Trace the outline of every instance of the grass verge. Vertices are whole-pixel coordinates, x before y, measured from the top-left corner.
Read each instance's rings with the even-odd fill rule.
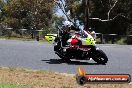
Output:
[[[2,83],[0,84],[0,88],[25,88],[27,87],[18,86],[14,84],[10,84]]]
[[[46,71],[38,71],[22,69],[15,68],[9,67],[11,68],[2,68],[4,67],[0,68],[0,88],[132,88],[132,85],[130,84],[86,84],[82,86],[78,85],[76,82],[75,77],[74,75],[59,73],[50,72]]]
[[[11,38],[5,37],[0,37],[0,39],[5,40],[15,40],[28,41],[38,41],[36,39],[26,38],[22,37],[24,38],[20,37],[19,38],[15,37],[9,37]],[[39,42],[45,42],[47,40],[43,39],[40,39]]]

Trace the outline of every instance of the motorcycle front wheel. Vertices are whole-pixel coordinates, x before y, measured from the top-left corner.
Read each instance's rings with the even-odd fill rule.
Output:
[[[92,57],[94,61],[98,63],[99,64],[106,64],[108,60],[108,58],[105,53],[101,50],[97,50],[93,53],[93,57]]]

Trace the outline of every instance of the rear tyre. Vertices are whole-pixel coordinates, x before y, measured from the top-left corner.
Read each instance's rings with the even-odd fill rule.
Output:
[[[93,59],[93,60],[99,64],[106,64],[108,60],[108,59],[105,53],[101,50],[97,50],[94,52]]]
[[[61,51],[57,52],[56,50],[55,54],[56,54],[62,59],[59,59],[63,62],[70,63],[71,62],[70,57],[65,56]]]

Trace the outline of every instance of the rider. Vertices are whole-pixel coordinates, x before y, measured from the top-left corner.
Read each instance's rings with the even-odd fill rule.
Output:
[[[79,28],[76,28],[73,24],[72,22],[68,21],[64,21],[63,24],[63,28],[62,26],[63,31],[62,38],[62,44],[63,46],[68,45],[67,41],[70,37],[71,38],[72,35],[77,31],[79,31]]]

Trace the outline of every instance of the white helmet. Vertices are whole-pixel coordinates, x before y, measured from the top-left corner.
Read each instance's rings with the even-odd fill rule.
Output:
[[[72,22],[68,21],[64,21],[63,24],[64,26],[68,26],[69,27],[73,25]]]

